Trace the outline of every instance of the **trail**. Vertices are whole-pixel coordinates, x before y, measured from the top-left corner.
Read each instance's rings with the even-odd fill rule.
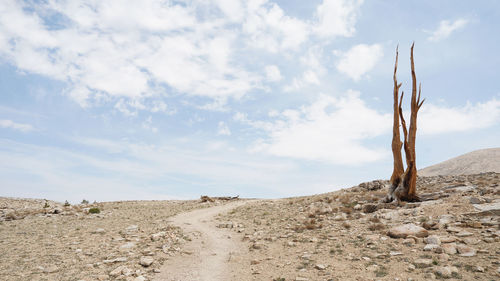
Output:
[[[182,213],[171,218],[172,224],[183,229],[184,233],[188,234],[193,239],[185,245],[181,255],[177,255],[166,261],[160,270],[161,272],[156,276],[155,281],[210,281],[243,280],[247,279],[244,266],[237,266],[235,261],[248,250],[240,240],[236,238],[235,233],[223,228],[217,228],[215,218],[218,214],[223,213],[247,203],[249,201],[237,201],[223,205]]]

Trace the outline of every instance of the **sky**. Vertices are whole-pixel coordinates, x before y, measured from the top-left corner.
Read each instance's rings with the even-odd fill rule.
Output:
[[[500,1],[482,1],[291,0],[107,1],[20,1],[2,0],[0,4],[0,196],[40,198],[70,202],[156,199],[194,199],[201,195],[273,198],[323,193],[352,186],[365,181],[389,178],[392,172],[391,140],[392,136],[393,71],[396,47],[399,43],[398,79],[405,93],[404,110],[407,115],[411,90],[410,47],[413,41],[416,72],[425,102],[419,113],[416,149],[417,167],[422,168],[476,149],[498,147],[500,140],[500,58],[498,54],[500,17]]]

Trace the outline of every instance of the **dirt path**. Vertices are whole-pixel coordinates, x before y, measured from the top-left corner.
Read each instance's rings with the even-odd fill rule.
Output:
[[[166,261],[157,277],[153,280],[160,281],[189,281],[194,280],[213,281],[235,280],[234,277],[239,276],[238,280],[246,280],[250,279],[250,272],[246,273],[242,266],[235,266],[240,256],[244,255],[248,250],[245,246],[235,235],[235,233],[225,229],[217,228],[215,218],[218,214],[230,211],[232,209],[247,203],[249,201],[239,201],[209,208],[196,210],[189,212],[177,215],[171,218],[172,224],[182,228],[184,232],[193,240],[186,244],[181,255],[175,256]]]

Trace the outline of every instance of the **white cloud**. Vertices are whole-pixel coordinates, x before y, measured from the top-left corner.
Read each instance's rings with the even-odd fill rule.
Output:
[[[431,35],[428,38],[429,41],[438,41],[447,38],[451,33],[464,27],[470,22],[466,19],[461,18],[451,22],[447,20],[443,20],[441,21],[437,30],[433,31]]]
[[[371,70],[376,65],[383,55],[383,50],[381,45],[379,44],[368,45],[364,44],[360,44],[353,47],[345,53],[341,55],[340,61],[337,65],[337,70],[347,75],[356,81],[360,80],[362,76]]]
[[[248,1],[247,9],[248,15],[242,27],[243,32],[247,35],[248,44],[274,53],[280,50],[295,49],[305,42],[309,34],[309,25],[305,22],[295,18],[286,15],[282,9],[276,3],[270,3],[266,0]]]
[[[220,121],[218,124],[218,129],[217,134],[220,135],[227,136],[231,135],[231,132],[229,128],[225,122],[224,121]]]
[[[266,76],[268,81],[275,82],[280,81],[282,78],[279,68],[275,65],[269,65],[265,67]]]
[[[7,128],[17,130],[23,132],[27,132],[35,130],[33,126],[29,124],[17,123],[11,120],[5,119],[1,120],[0,121],[0,127],[3,128]]]
[[[430,135],[454,132],[462,132],[489,127],[500,123],[500,101],[495,98],[491,100],[483,103],[472,104],[468,103],[462,107],[442,107],[430,104],[424,104],[418,117],[419,126],[418,133],[422,133],[424,135]]]
[[[269,137],[256,141],[252,151],[262,151],[274,155],[301,159],[322,161],[337,164],[344,164],[348,165],[359,164],[376,161],[386,156],[386,148],[373,148],[365,145],[362,141],[387,133],[391,125],[391,115],[383,114],[367,107],[356,92],[351,92],[341,98],[335,98],[323,95],[311,105],[303,107],[299,110],[284,110],[273,122],[257,121],[251,121],[242,113],[236,114],[233,119],[267,132]]]
[[[320,37],[331,37],[340,36],[349,37],[353,35],[355,31],[355,25],[359,12],[360,7],[364,0],[323,0],[322,4],[317,7],[316,11],[316,15],[318,22],[316,26],[314,26],[314,30]]]
[[[150,132],[156,133],[158,132],[158,128],[153,126],[152,117],[153,116],[149,116],[142,124],[142,127],[147,130],[152,131]]]
[[[0,3],[0,57],[22,70],[43,75],[67,83],[66,94],[84,107],[120,100],[141,100],[148,99],[161,100],[165,91],[190,97],[201,97],[214,100],[206,105],[207,109],[214,108],[218,110],[224,106],[219,103],[241,98],[254,89],[266,88],[263,84],[280,81],[281,73],[271,65],[264,75],[246,64],[242,56],[254,52],[258,60],[262,51],[287,56],[305,46],[309,48],[311,34],[316,32],[321,40],[333,36],[352,36],[361,1],[325,0],[317,9],[314,20],[301,19],[288,15],[278,4],[265,0],[220,0],[179,2],[146,0],[139,2],[131,0],[123,1],[51,1],[41,4],[29,1],[5,0]],[[322,73],[312,65],[300,72],[306,74],[300,82],[317,84]],[[158,110],[152,103],[144,103],[146,108],[126,109],[118,103],[117,108],[126,114],[132,114],[136,110]],[[130,103],[127,107],[132,107],[138,103]]]

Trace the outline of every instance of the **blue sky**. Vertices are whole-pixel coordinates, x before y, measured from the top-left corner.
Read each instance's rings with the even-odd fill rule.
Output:
[[[417,166],[421,168],[475,149],[497,147],[500,142],[500,89],[498,85],[500,5],[497,1],[357,1],[337,0],[302,1],[230,0],[178,1],[7,1],[0,1],[0,195],[76,201],[83,199],[105,201],[115,200],[196,198],[203,194],[271,198],[327,192],[370,180],[389,177],[392,171],[392,157],[390,151],[392,116],[392,74],[396,45],[400,51],[398,78],[406,94],[411,91],[409,56],[410,45],[414,40],[417,78],[422,84],[422,96],[427,99],[420,112],[417,136]]]

